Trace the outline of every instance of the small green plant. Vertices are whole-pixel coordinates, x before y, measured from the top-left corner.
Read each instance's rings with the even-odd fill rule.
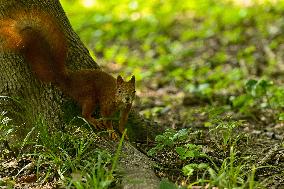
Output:
[[[222,141],[221,143],[222,149],[226,150],[227,149],[231,146],[234,146],[236,142],[238,142],[240,138],[244,135],[236,133],[236,129],[243,124],[243,122],[242,120],[234,121],[230,120],[228,121],[224,121],[220,119],[218,119],[219,121],[217,124],[217,126],[210,128],[210,129],[209,133],[215,138],[218,145],[221,144],[217,141]]]
[[[211,167],[206,163],[198,163],[200,164],[194,163],[190,163],[192,164],[188,164],[182,168],[182,170],[183,174],[189,178],[189,177],[194,176],[192,175],[196,172],[194,171],[205,171],[209,169]]]
[[[13,130],[10,126],[10,123],[11,119],[5,115],[8,113],[4,111],[2,112],[0,112],[0,141],[7,140],[9,135],[13,132]]]
[[[225,109],[223,108],[213,108],[209,111],[208,112],[209,116],[209,120],[204,123],[205,127],[208,127],[210,136],[216,144],[216,146],[221,146],[221,148],[225,151],[231,147],[229,146],[234,146],[244,135],[238,132],[236,132],[238,128],[242,126],[244,122],[244,120],[232,120],[231,116],[230,115],[226,115],[222,116],[223,113],[225,113]]]
[[[280,121],[284,121],[284,112],[281,112],[279,115],[279,119]]]
[[[185,160],[189,158],[193,158],[206,157],[206,154],[202,152],[202,147],[201,145],[189,144],[185,144],[184,146],[180,146],[176,147],[176,151],[179,155],[179,157],[181,160]]]
[[[72,177],[68,188],[71,188],[72,184],[75,188],[79,189],[92,188],[97,189],[101,189],[108,188],[112,182],[113,180],[113,176],[108,169],[108,167],[111,162],[111,157],[107,154],[100,152],[99,152],[96,160],[92,162],[90,161],[86,162],[86,163],[82,169],[83,170],[74,171],[71,175]]]
[[[150,156],[151,156],[155,155],[158,151],[162,151],[161,150],[167,147],[173,147],[177,142],[185,140],[188,136],[189,130],[185,129],[179,130],[180,131],[175,131],[171,129],[167,129],[162,135],[157,135],[155,139],[155,140],[157,143],[157,145],[153,148],[149,150],[147,154]]]
[[[8,142],[10,137],[13,133],[14,130],[11,124],[11,120],[13,120],[6,116],[7,112],[3,111],[4,112],[0,112],[0,147],[1,154],[0,157],[0,161],[6,154],[7,153],[11,153],[15,156],[14,152],[12,151],[11,150],[10,146]]]
[[[284,88],[276,85],[271,81],[265,80],[264,79],[258,80],[251,79],[246,82],[245,87],[245,94],[243,94],[235,98],[232,98],[233,107],[237,108],[239,111],[248,115],[253,115],[252,111],[256,109],[271,108],[276,110],[284,107],[284,101],[283,103],[284,95]],[[284,112],[280,112],[279,114],[279,118],[281,121],[282,117],[282,113]]]
[[[197,158],[203,158],[209,161],[209,163],[192,163],[186,164],[182,169],[182,173],[187,177],[187,181],[188,180],[195,174],[206,171],[211,168],[210,165],[210,164],[215,165],[214,163],[208,155],[202,151],[202,147],[204,146],[192,144],[184,144],[186,145],[176,147],[176,151],[179,155],[179,157],[182,161],[189,160],[191,163],[199,159]]]
[[[84,166],[81,172],[82,173],[73,173],[73,176],[70,184],[74,185],[77,189],[85,189],[89,188],[96,189],[102,189],[109,188],[109,187],[114,180],[114,172],[117,166],[119,156],[121,151],[122,145],[126,133],[126,129],[123,134],[117,149],[116,154],[112,157],[108,154],[109,153],[105,154],[99,153],[97,159],[96,163],[90,162]],[[111,168],[109,171],[108,167],[110,163],[111,164]],[[104,160],[102,159],[106,157],[107,154],[108,159]]]
[[[202,147],[201,145],[189,144],[185,144],[184,146],[180,146],[176,147],[176,151],[179,155],[179,158],[182,160],[193,160],[193,161],[199,158],[206,158],[209,160],[211,160],[209,156],[203,152],[202,151]],[[182,170],[183,174],[188,177],[192,176],[194,172],[195,171],[206,169],[210,166],[206,163],[198,163],[200,164],[195,163],[191,163],[186,165],[182,168]]]
[[[195,182],[192,183],[187,187],[190,188],[195,185],[199,185],[201,184],[209,188],[215,187],[220,188],[251,188],[249,189],[255,188],[260,185],[254,180],[255,170],[255,165],[249,170],[251,171],[247,171],[248,166],[248,162],[244,161],[243,162],[241,157],[237,158],[237,152],[232,145],[230,149],[229,157],[225,158],[220,167],[215,164],[211,167],[206,164],[191,164],[184,168],[184,174],[191,176],[194,170],[204,170],[204,177]]]
[[[159,186],[160,189],[186,189],[183,187],[181,187],[173,183],[166,179],[162,179]]]

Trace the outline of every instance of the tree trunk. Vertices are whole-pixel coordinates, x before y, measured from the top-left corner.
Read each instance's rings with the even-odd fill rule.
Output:
[[[23,58],[23,57],[15,53],[8,53],[0,52],[0,97],[0,111],[9,110],[10,116],[14,116],[21,125],[20,129],[21,137],[26,135],[22,133],[26,133],[32,128],[32,123],[27,123],[27,120],[34,120],[40,115],[48,124],[51,132],[55,132],[63,126],[63,122],[64,112],[63,107],[65,103],[71,100],[65,97],[59,90],[50,84],[44,84],[37,80],[31,72],[30,68]],[[0,0],[0,16],[5,17],[12,10],[35,8],[48,12],[55,17],[65,33],[68,41],[68,56],[66,64],[68,69],[75,70],[83,68],[92,68],[97,69],[99,67],[90,56],[88,51],[82,43],[77,35],[73,30],[58,0],[47,1],[45,0]],[[123,180],[124,188],[157,188],[158,180],[151,168],[152,164],[146,156],[137,150],[127,142],[122,151],[125,155],[120,161],[120,167],[128,174],[124,177],[128,179]],[[109,148],[108,150],[113,151],[114,145],[98,144],[98,146]],[[132,113],[131,119],[130,123],[136,120],[132,117],[137,117],[137,115]],[[16,115],[24,115],[21,120]],[[140,180],[143,182],[133,182],[133,180]],[[143,123],[144,131],[147,127]],[[20,106],[24,104],[24,107]]]

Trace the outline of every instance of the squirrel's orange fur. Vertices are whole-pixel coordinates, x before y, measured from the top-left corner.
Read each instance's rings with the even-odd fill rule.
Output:
[[[30,65],[33,73],[43,82],[50,82],[60,88],[63,92],[71,97],[78,102],[82,109],[82,116],[90,123],[96,127],[102,128],[105,126],[109,130],[113,130],[112,123],[109,119],[105,119],[103,125],[96,119],[91,116],[97,104],[100,108],[101,117],[108,118],[113,115],[116,111],[120,110],[119,132],[124,132],[124,126],[127,121],[129,112],[135,95],[135,79],[133,75],[129,82],[123,81],[122,77],[118,75],[117,79],[102,70],[89,70],[71,71],[66,69],[65,63],[67,55],[67,42],[64,34],[57,23],[52,16],[44,12],[32,9],[34,10],[13,12],[9,18],[0,18],[0,36],[2,39],[2,47],[4,51],[10,51],[22,54]]]

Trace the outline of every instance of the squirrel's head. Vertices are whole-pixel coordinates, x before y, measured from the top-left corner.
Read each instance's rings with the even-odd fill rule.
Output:
[[[124,81],[122,77],[119,75],[117,78],[116,98],[117,103],[122,103],[124,105],[128,105],[132,103],[135,97],[135,78],[133,75],[132,77],[128,82]]]

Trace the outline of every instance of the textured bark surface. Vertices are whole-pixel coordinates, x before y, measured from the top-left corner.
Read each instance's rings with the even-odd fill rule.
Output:
[[[0,94],[4,96],[8,96],[16,98],[18,97],[22,100],[24,100],[23,104],[27,105],[27,111],[30,116],[36,115],[40,115],[51,125],[58,125],[62,122],[61,118],[63,113],[61,109],[63,102],[62,94],[57,89],[50,85],[49,86],[41,83],[32,75],[27,63],[24,61],[23,57],[17,54],[7,53],[1,53],[0,58],[1,62],[0,73],[1,71],[0,80]],[[0,2],[0,16],[3,17],[7,16],[12,10],[23,9],[29,10],[31,8],[35,7],[38,9],[48,12],[54,16],[62,26],[62,28],[66,34],[68,42],[68,57],[66,63],[69,69],[90,68],[98,68],[98,65],[93,61],[88,52],[88,51],[81,42],[77,34],[73,31],[69,22],[58,0],[49,1],[23,0],[24,1],[2,0]]]
[[[20,99],[20,104],[25,104],[25,107],[20,108],[9,98],[0,98],[0,111],[6,110],[4,111],[10,110],[11,115],[20,113],[20,115],[28,116],[31,118],[35,118],[39,115],[47,122],[50,128],[50,132],[56,132],[55,126],[58,129],[62,124],[63,114],[62,107],[66,99],[62,93],[53,86],[44,84],[38,81],[32,74],[27,64],[21,55],[10,53],[5,53],[1,50],[0,55],[0,96],[8,96],[14,99]],[[98,68],[98,66],[92,59],[88,51],[82,43],[77,35],[73,30],[58,0],[53,0],[49,1],[43,0],[0,0],[0,17],[6,16],[9,12],[8,10],[19,9],[19,8],[28,10],[33,7],[46,11],[53,15],[58,21],[66,34],[68,42],[68,49],[67,68],[74,70],[85,68]],[[125,176],[122,182],[124,188],[157,188],[158,183],[158,179],[153,172],[151,168],[152,164],[148,158],[128,143],[126,143],[123,150],[122,154],[124,154],[121,159],[119,165],[121,167],[121,171],[125,173]],[[97,146],[103,146],[111,151],[115,149],[114,145],[104,143]],[[31,130],[31,124],[27,123],[25,125],[21,125],[22,129]],[[18,123],[23,123],[24,118]]]

